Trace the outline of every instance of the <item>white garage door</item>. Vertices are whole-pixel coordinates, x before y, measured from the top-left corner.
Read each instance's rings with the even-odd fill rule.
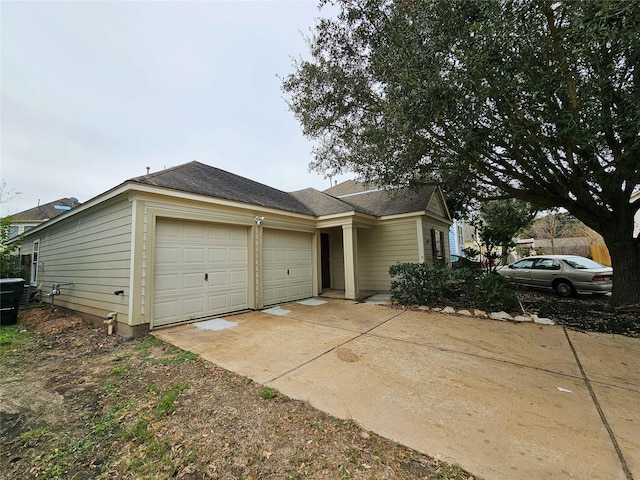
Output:
[[[226,313],[248,308],[248,275],[247,228],[165,219],[159,219],[156,226],[153,327],[155,327],[217,314]]]
[[[265,229],[263,233],[263,305],[270,305],[305,298],[312,296],[312,234]]]

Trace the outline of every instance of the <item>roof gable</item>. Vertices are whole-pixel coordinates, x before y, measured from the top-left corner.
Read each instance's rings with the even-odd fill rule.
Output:
[[[424,211],[431,206],[436,206],[434,213],[448,219],[448,214],[446,207],[442,207],[442,195],[433,195],[438,191],[437,187],[430,185],[424,187],[419,190],[401,189],[382,189],[370,184],[366,184],[352,180],[348,180],[323,191],[323,193],[335,196],[340,200],[352,206],[355,210],[376,216],[382,216]]]
[[[298,213],[313,215],[313,211],[291,194],[282,191],[240,176],[196,161],[188,163],[146,175],[132,178],[128,182],[150,185],[191,193],[267,207]]]
[[[341,200],[353,206],[356,210],[376,216],[383,216],[422,211],[426,210],[435,189],[433,186],[427,186],[418,191],[406,190],[375,190],[366,192],[351,194],[340,197]]]
[[[316,216],[330,215],[353,211],[353,207],[347,203],[339,199],[320,191],[310,188],[290,193],[292,195],[313,211]]]

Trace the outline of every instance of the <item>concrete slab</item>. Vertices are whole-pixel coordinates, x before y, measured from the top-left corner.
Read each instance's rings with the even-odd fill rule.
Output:
[[[595,397],[616,440],[630,472],[634,472],[634,478],[640,478],[640,340],[622,336],[567,331],[569,336],[592,387]]]
[[[627,337],[619,335],[613,335],[567,331],[588,377],[594,382],[606,383],[634,390],[640,392],[640,339]]]
[[[308,401],[317,408],[343,418],[351,418],[370,430],[434,456],[457,463],[486,479],[534,478],[539,479],[589,478],[594,479],[623,479],[618,459],[582,380],[448,350],[367,336],[359,338],[271,384],[289,396]],[[557,391],[558,384],[575,393],[570,394]]]
[[[564,374],[580,379],[581,375],[562,328],[537,325],[530,323],[513,323],[490,319],[471,318],[460,316],[450,316],[420,311],[406,311],[393,322],[382,325],[371,332],[371,334],[399,340],[433,346],[443,349],[463,352],[486,358],[499,360]]]
[[[285,317],[306,322],[362,333],[367,331],[402,313],[402,311],[386,307],[374,305],[369,305],[351,301],[330,300],[326,304],[315,306],[302,305],[297,302],[288,303],[280,306],[291,312]]]
[[[586,373],[593,376],[590,391],[562,328],[407,311],[331,299],[324,305],[285,304],[280,307],[290,311],[282,317],[256,312],[226,318],[238,325],[217,332],[186,325],[153,333],[160,338],[194,352],[223,367],[274,387],[293,398],[305,399],[322,410],[341,417],[353,419],[366,428],[424,452],[457,463],[486,479],[534,478],[539,479],[587,478],[592,479],[619,479],[640,478],[640,427],[638,423],[640,340],[597,335],[569,334]],[[626,462],[629,475],[625,475],[613,437]],[[602,416],[610,423],[611,437]]]
[[[282,308],[279,306],[275,306],[261,311],[264,313],[274,315],[282,316],[286,315],[291,312],[290,311]]]
[[[366,304],[379,305],[390,305],[391,303],[391,295],[387,293],[380,293],[371,296],[366,299],[365,302]]]
[[[156,337],[197,354],[222,367],[250,378],[260,383],[266,383],[308,362],[355,337],[359,333],[310,323],[302,324],[299,320],[257,312],[253,312],[231,317],[238,326],[218,331],[202,330],[190,325],[186,325],[154,332]]]
[[[237,323],[226,320],[222,318],[218,318],[194,323],[193,326],[200,329],[207,330],[222,330],[233,327],[237,325]]]

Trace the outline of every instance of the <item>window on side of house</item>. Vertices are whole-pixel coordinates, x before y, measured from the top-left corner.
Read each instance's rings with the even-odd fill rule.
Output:
[[[35,240],[33,243],[32,257],[31,270],[31,284],[37,284],[38,270],[39,248],[39,240]]]

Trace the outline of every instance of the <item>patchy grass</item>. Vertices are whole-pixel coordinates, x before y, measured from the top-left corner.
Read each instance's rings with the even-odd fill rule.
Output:
[[[4,354],[0,359],[0,389],[12,398],[22,399],[22,403],[14,406],[20,413],[2,417],[0,471],[7,478],[71,479],[76,478],[109,479],[208,478],[229,479],[233,478],[420,479],[468,480],[475,478],[459,467],[441,462],[366,431],[354,422],[334,418],[313,408],[307,403],[290,399],[274,388],[264,386],[199,359],[197,355],[170,346],[150,336],[140,340],[126,341],[72,318],[56,317],[43,309],[41,322],[36,318],[23,319],[30,326],[1,330],[11,344],[14,357],[20,355],[20,369]]]
[[[5,349],[10,350],[18,349],[31,342],[33,338],[33,334],[22,326],[20,325],[2,325],[0,328],[0,347],[4,354]]]

